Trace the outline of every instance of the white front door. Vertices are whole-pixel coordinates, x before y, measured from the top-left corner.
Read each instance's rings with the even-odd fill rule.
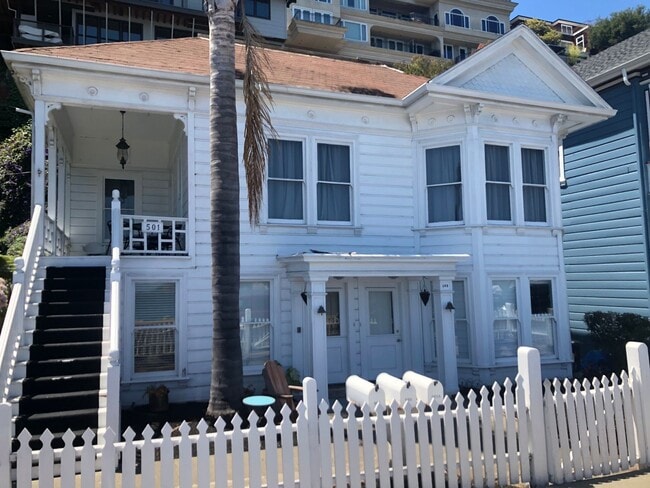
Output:
[[[360,312],[361,350],[361,368],[363,377],[373,381],[379,373],[384,372],[401,377],[403,371],[402,350],[401,319],[398,303],[398,286],[369,286],[364,288],[361,294]]]
[[[344,383],[349,373],[349,349],[348,338],[347,309],[345,301],[344,287],[330,288],[328,286],[326,298],[326,315],[328,382],[331,383]]]

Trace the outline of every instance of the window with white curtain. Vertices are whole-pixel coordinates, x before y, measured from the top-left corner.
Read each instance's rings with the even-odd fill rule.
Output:
[[[493,309],[493,326],[495,355],[495,359],[515,357],[520,343],[519,320],[516,280],[493,280],[492,285]]]
[[[268,218],[283,220],[303,220],[303,201],[304,187],[303,152],[302,143],[298,141],[271,139],[268,142],[269,146],[268,159]]]
[[[318,172],[317,179],[317,220],[322,221],[351,222],[351,183],[350,146],[319,143],[317,147]]]
[[[491,145],[485,145],[486,198],[487,219],[494,221],[511,221],[511,183],[509,153],[509,147],[505,146]]]
[[[539,222],[543,223],[547,221],[546,202],[546,195],[547,191],[545,173],[545,157],[544,150],[521,148],[523,192],[524,218],[525,222]]]
[[[148,373],[166,373],[175,372],[177,367],[178,320],[177,315],[177,283],[173,281],[139,281],[135,284],[135,301],[133,340],[133,369],[135,374]]]
[[[426,177],[428,208],[428,223],[449,222],[458,222],[463,220],[461,166],[459,145],[426,149]]]

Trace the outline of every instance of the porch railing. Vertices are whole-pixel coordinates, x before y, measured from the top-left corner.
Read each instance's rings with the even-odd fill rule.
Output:
[[[122,242],[122,252],[126,255],[187,255],[187,234],[188,218],[133,215],[121,215],[123,237]]]
[[[33,272],[36,266],[37,256],[42,243],[43,235],[43,211],[41,205],[35,205],[28,234],[22,256],[15,259],[15,270],[13,276],[13,283],[11,295],[0,335],[0,403],[8,400],[10,385],[17,355],[24,332],[24,322],[26,298],[30,285]]]
[[[50,255],[59,256],[65,255],[68,253],[69,245],[69,238],[62,229],[60,229],[55,221],[48,216],[44,216],[44,226],[43,247],[45,252]]]

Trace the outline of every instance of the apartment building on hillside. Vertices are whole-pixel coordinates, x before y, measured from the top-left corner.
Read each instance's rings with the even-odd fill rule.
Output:
[[[282,45],[288,49],[384,63],[406,61],[416,54],[461,61],[480,45],[490,42],[509,30],[509,17],[516,4],[509,0],[447,0],[296,0],[244,0],[242,6],[255,27],[270,44]],[[110,42],[189,37],[208,32],[207,20],[202,10],[203,0],[106,0],[8,0],[5,23],[11,33],[11,44],[14,48],[61,45],[77,45]]]
[[[588,49],[588,36],[590,24],[563,19],[558,19],[554,21],[549,21],[542,19],[538,19],[548,24],[552,29],[561,33],[562,37],[560,41],[560,46],[565,47],[569,45],[574,45],[579,48],[585,53]],[[525,24],[526,21],[533,18],[519,15],[512,19],[510,23],[511,29],[521,24]]]

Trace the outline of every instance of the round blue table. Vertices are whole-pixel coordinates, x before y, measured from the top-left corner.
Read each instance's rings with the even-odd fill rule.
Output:
[[[275,403],[275,398],[270,396],[264,395],[254,395],[243,398],[243,404],[254,409],[261,408],[269,407]]]

